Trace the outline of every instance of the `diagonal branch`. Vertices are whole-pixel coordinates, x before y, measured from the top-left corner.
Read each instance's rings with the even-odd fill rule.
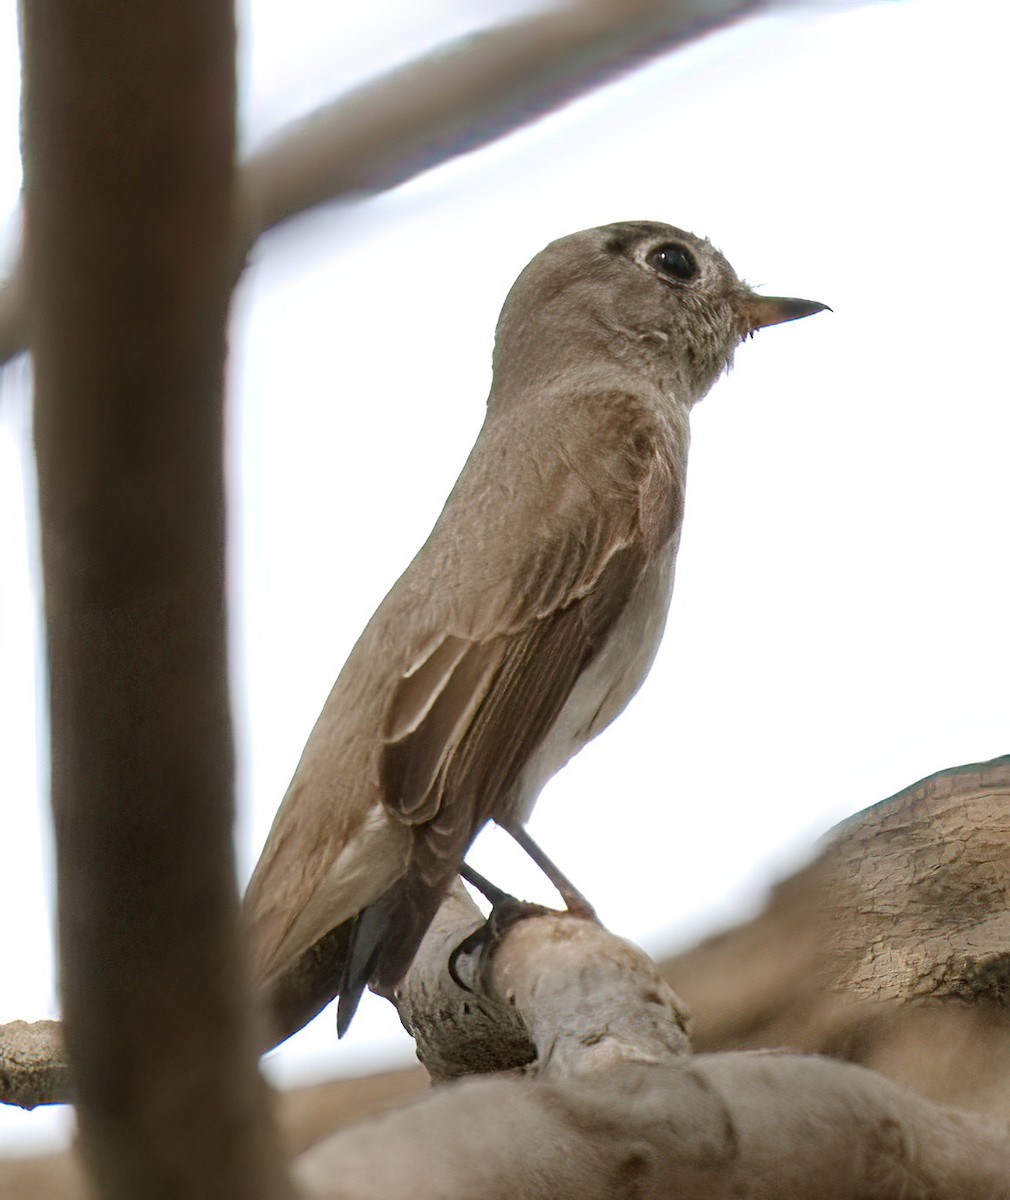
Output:
[[[451,44],[411,64],[384,75],[294,123],[273,142],[253,155],[239,172],[239,192],[244,197],[240,255],[267,230],[322,203],[377,193],[519,128],[658,55],[767,6],[766,0],[579,0],[552,11],[518,20]],[[25,348],[27,341],[17,272],[0,291],[0,365]]]
[[[370,194],[390,188],[422,172],[497,139],[656,56],[761,7],[761,0],[584,0],[550,12],[519,20],[455,42],[416,62],[379,77],[316,111],[251,158],[243,172],[249,226],[253,237],[314,206],[343,196]]]

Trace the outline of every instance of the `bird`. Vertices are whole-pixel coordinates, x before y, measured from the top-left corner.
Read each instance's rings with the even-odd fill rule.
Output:
[[[731,365],[738,345],[758,329],[826,310],[820,302],[756,294],[708,240],[661,222],[629,221],[584,230],[554,240],[524,268],[508,294],[497,325],[485,421],[429,538],[377,608],[347,659],[312,730],[246,890],[244,906],[256,983],[268,997],[325,939],[338,950],[325,1001],[339,993],[337,1032],[344,1035],[366,985],[388,992],[401,982],[476,833],[491,819],[538,856],[523,827],[545,782],[623,710],[650,670],[666,623],[683,515],[692,408]]]

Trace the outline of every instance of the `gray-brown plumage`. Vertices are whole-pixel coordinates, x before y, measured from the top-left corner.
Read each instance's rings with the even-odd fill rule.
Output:
[[[245,902],[259,981],[274,987],[319,940],[339,926],[341,1031],[367,982],[392,988],[403,975],[473,836],[489,818],[510,829],[524,824],[545,781],[622,710],[649,670],[665,624],[682,519],[691,409],[729,365],[740,340],[761,326],[812,314],[826,307],[814,302],[757,297],[707,241],[661,223],[630,222],[579,232],[552,243],[525,268],[505,301],[496,336],[493,381],[482,431],[431,535],[369,622],[340,674],[309,739],[249,886]]]

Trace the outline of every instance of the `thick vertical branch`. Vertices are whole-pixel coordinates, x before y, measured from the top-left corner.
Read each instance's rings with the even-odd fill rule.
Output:
[[[49,652],[53,799],[59,871],[59,936],[67,1050],[74,1072],[82,1145],[98,1193],[105,1197],[264,1197],[280,1191],[245,1001],[231,855],[232,755],[226,676],[223,571],[222,394],[225,322],[232,277],[234,74],[233,14],[227,0],[184,0],[168,5],[110,5],[94,0],[23,0],[25,161],[30,333],[36,353],[36,417]]]

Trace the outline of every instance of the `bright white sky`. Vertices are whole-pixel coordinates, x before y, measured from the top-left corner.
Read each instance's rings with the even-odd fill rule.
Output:
[[[739,351],[736,368],[696,410],[686,525],[668,634],[649,680],[627,714],[547,787],[530,828],[617,930],[659,954],[754,909],[773,880],[796,865],[831,824],[936,769],[1008,752],[1010,407],[1003,370],[1008,266],[1005,49],[1009,23],[1002,0],[911,0],[853,9],[835,4],[751,22],[658,63],[499,143],[363,205],[322,211],[263,242],[237,299],[231,374],[235,698],[240,752],[239,870],[246,878],[318,709],[359,630],[428,531],[482,421],[495,317],[513,277],[548,240],[577,228],[622,219],[661,219],[711,237],[750,282],[769,292],[824,300],[835,313],[765,331]],[[0,780],[4,831],[1,1020],[55,1015],[44,803],[39,797],[32,675],[35,653],[21,461],[28,458],[26,367],[0,375]],[[336,91],[521,3],[383,0],[352,7],[311,0],[250,0],[245,51],[244,135],[249,145]],[[411,1046],[388,1005],[370,997],[339,1047],[329,1012],[271,1060],[271,1076],[287,1083],[410,1060]],[[18,186],[16,45],[12,5],[0,13],[0,220],[14,208]],[[533,870],[492,830],[475,848],[473,863],[519,895],[552,900]],[[66,1112],[0,1110],[0,1151],[12,1152],[67,1133]]]

